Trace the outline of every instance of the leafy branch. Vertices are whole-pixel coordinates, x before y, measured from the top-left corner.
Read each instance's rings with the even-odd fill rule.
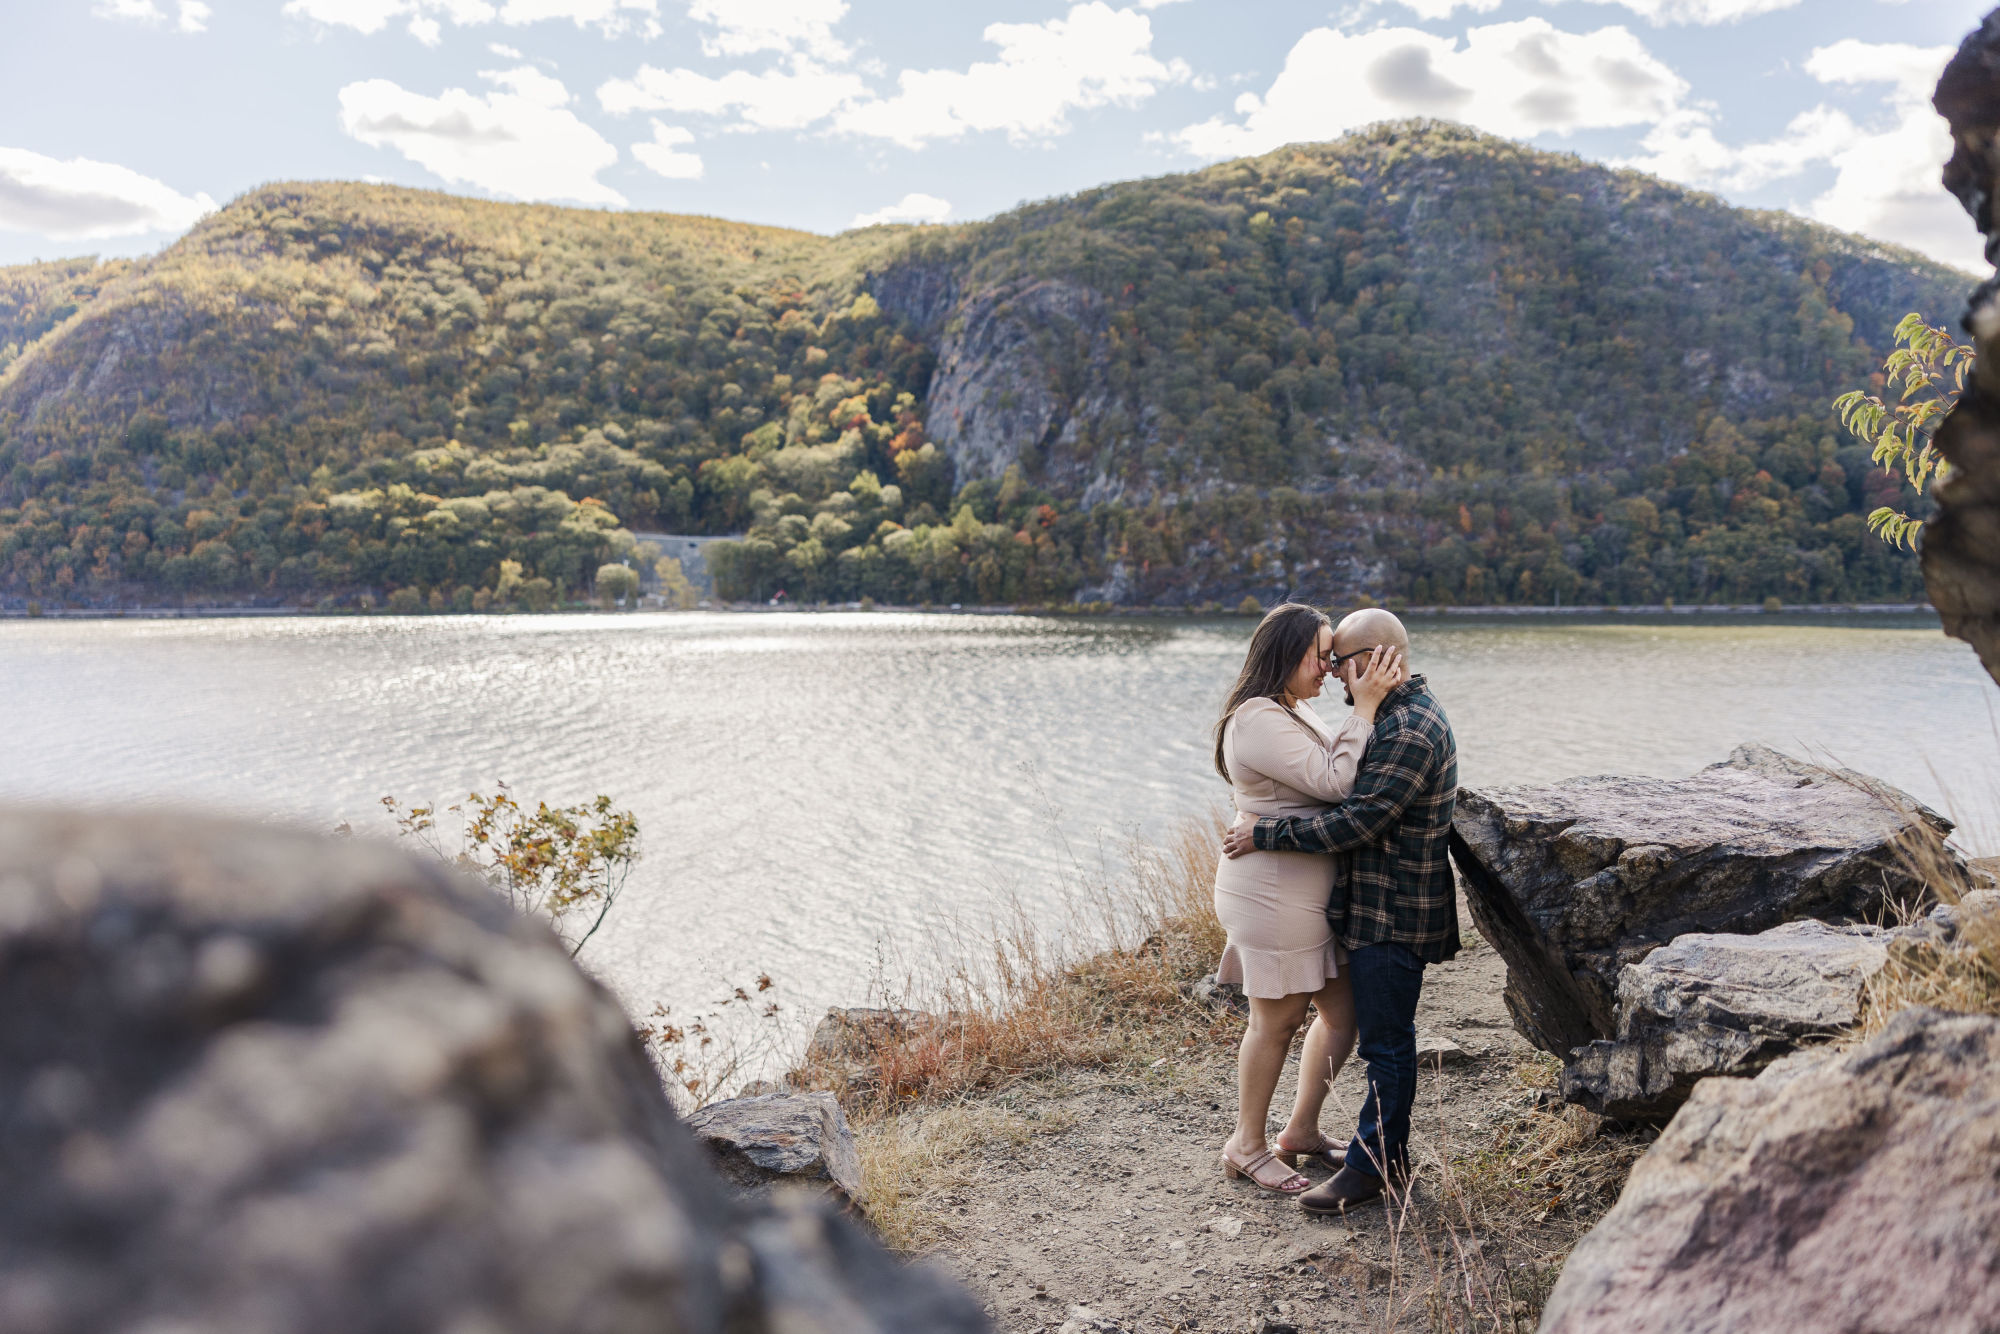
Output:
[[[1885,392],[1896,396],[1893,404],[1859,389],[1838,396],[1833,405],[1843,426],[1872,448],[1872,462],[1887,473],[1901,471],[1920,497],[1931,483],[1948,475],[1949,467],[1932,442],[1937,426],[1962,393],[1973,355],[1971,346],[1957,343],[1943,327],[1930,326],[1915,311],[1902,319],[1893,333],[1897,345],[1884,363]],[[1924,522],[1886,505],[1868,514],[1867,529],[1896,547],[1914,547]]]
[[[466,802],[444,808],[462,818],[460,848],[452,855],[441,844],[437,806],[402,807],[391,795],[380,799],[402,835],[416,839],[442,859],[481,874],[518,912],[545,916],[575,958],[600,927],[622,891],[639,854],[639,824],[633,812],[614,809],[610,797],[599,794],[591,803],[555,808],[539,802],[532,814],[511,796],[503,782],[492,796],[472,792]],[[564,926],[573,913],[589,916],[588,925],[574,936]]]

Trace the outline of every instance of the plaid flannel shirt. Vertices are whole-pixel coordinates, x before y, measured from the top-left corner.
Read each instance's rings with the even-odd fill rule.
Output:
[[[1455,889],[1448,851],[1457,786],[1455,739],[1447,719],[1420,676],[1414,676],[1385,698],[1350,798],[1312,817],[1263,817],[1254,825],[1253,842],[1258,849],[1315,853],[1344,852],[1351,855],[1344,903],[1337,887],[1327,915],[1349,949],[1387,942],[1403,944],[1428,963],[1453,958],[1459,947]]]

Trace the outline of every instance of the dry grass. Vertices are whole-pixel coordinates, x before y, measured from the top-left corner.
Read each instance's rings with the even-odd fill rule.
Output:
[[[1221,1030],[1213,1015],[1185,999],[1184,987],[1207,971],[1221,951],[1224,936],[1211,904],[1213,868],[1220,853],[1221,822],[1213,817],[1188,823],[1161,848],[1134,848],[1127,874],[1116,880],[1074,881],[1066,887],[1065,908],[1051,919],[1016,907],[981,956],[960,932],[935,939],[932,965],[894,988],[878,986],[871,1004],[910,1018],[888,1028],[884,1037],[835,1050],[816,1045],[787,1076],[795,1086],[833,1090],[856,1120],[867,1120],[915,1103],[939,1103],[1057,1070],[1109,1066],[1133,1057],[1194,1045]],[[1087,954],[1078,941],[1109,945]]]
[[[1033,1110],[1025,1114],[1008,1108],[975,1104],[954,1104],[921,1114],[877,1115],[857,1128],[857,1147],[861,1163],[866,1215],[880,1238],[894,1250],[915,1254],[950,1237],[950,1226],[936,1210],[919,1207],[919,1201],[938,1192],[975,1185],[983,1161],[993,1153],[1022,1149],[1037,1135],[1061,1132],[1074,1123],[1068,1113]]]
[[[1892,946],[1887,964],[1866,983],[1862,1016],[1849,1040],[1864,1040],[1883,1029],[1897,1012],[1915,1005],[1956,1012],[2000,1015],[2000,896],[1979,890],[1992,880],[1993,863],[1976,863],[1964,869],[1939,837],[1926,831],[1899,847],[1899,859],[1906,870],[1926,887],[1925,901],[1955,905],[1958,916],[1957,935],[1947,943],[1915,932]],[[1916,920],[1925,904],[1910,904],[1899,914],[1905,923]]]
[[[1618,1127],[1580,1108],[1549,1103],[1560,1061],[1537,1053],[1515,1070],[1520,1092],[1483,1142],[1459,1143],[1446,1132],[1433,1158],[1420,1166],[1427,1191],[1392,1198],[1390,1275],[1377,1327],[1385,1331],[1426,1328],[1441,1334],[1522,1334],[1534,1328],[1570,1250],[1616,1200],[1627,1174],[1656,1134]]]

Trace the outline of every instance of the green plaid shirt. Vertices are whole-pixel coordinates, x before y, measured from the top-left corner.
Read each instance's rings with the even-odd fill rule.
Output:
[[[1351,796],[1344,802],[1312,817],[1264,817],[1255,823],[1252,840],[1259,850],[1351,853],[1345,901],[1338,886],[1328,907],[1328,918],[1349,949],[1390,941],[1404,945],[1428,963],[1453,958],[1459,947],[1455,888],[1448,850],[1457,786],[1455,739],[1447,719],[1420,676],[1414,676],[1385,698]]]

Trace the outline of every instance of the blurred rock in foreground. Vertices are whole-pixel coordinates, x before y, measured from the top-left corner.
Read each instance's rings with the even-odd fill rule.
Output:
[[[1680,935],[1697,932],[1755,933],[1800,918],[1846,921],[1882,917],[1889,902],[1922,899],[1924,885],[1907,871],[1896,844],[1925,826],[1942,836],[1951,824],[1898,790],[1862,775],[1798,761],[1760,746],[1743,746],[1727,760],[1680,781],[1625,776],[1580,778],[1545,786],[1461,791],[1451,845],[1475,923],[1509,965],[1506,1002],[1519,1031],[1541,1049],[1557,1055],[1616,1034],[1619,970]]]
[[[1990,675],[2000,682],[2000,279],[1989,278],[1973,292],[1964,322],[1977,354],[1967,388],[1932,440],[1953,470],[1931,489],[1938,510],[1924,528],[1921,545],[1923,575],[1930,600],[1940,613],[1946,632],[1972,644]],[[1943,183],[1961,202],[1986,240],[1986,256],[1993,261],[2000,223],[1995,214],[1996,194],[2000,194],[2000,11],[1993,12],[1965,40],[1944,71],[1934,95],[1934,106],[1950,127],[1955,150],[1944,171]]]
[[[1706,1079],[1633,1171],[1617,1204],[1573,1251],[1544,1311],[1541,1334],[1684,1334],[1969,1334],[1994,1330],[2000,1314],[2000,1019],[1912,1008],[1867,1043],[1845,1052],[1807,1051],[1785,1058],[1754,1079]]]
[[[903,1266],[820,1200],[784,1197],[761,1205],[733,1197],[674,1113],[617,1003],[568,961],[551,934],[439,865],[378,845],[163,814],[113,815],[0,809],[0,1241],[0,1328],[12,1334],[129,1330],[179,1334],[622,1331],[970,1331],[986,1328],[976,1303],[940,1278]]]

